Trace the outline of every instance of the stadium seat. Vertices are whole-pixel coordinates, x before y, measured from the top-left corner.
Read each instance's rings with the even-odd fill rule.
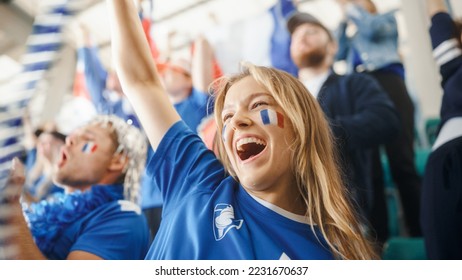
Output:
[[[423,238],[411,238],[395,237],[397,238],[392,238],[387,241],[384,246],[384,250],[382,255],[382,259],[387,260],[425,260],[427,259],[424,242]]]
[[[434,143],[436,139],[437,135],[438,127],[440,123],[440,119],[438,118],[427,118],[425,122],[425,133],[429,144],[431,147]]]
[[[431,150],[430,148],[426,149],[421,148],[417,148],[416,150],[415,148],[415,163],[417,171],[420,176],[423,176],[425,169],[426,163],[431,152]]]

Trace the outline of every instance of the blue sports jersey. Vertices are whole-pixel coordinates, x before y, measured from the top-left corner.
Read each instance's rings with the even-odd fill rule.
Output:
[[[162,206],[162,198],[158,187],[157,186],[155,181],[145,169],[143,175],[141,179],[141,186],[140,190],[141,194],[140,196],[141,200],[141,207],[143,210],[151,208],[156,208]],[[149,144],[147,154],[147,159],[146,157],[147,162],[153,157],[154,152],[151,146]]]
[[[190,96],[183,101],[174,105],[175,108],[182,119],[188,126],[192,130],[197,134],[197,129],[203,118],[205,118],[208,114],[207,105],[209,98],[207,94],[192,88]],[[146,209],[154,207],[162,207],[162,199],[155,180],[150,176],[148,172],[145,172],[142,179],[141,198],[141,205],[142,209]],[[151,159],[154,152],[150,146],[148,149],[147,162]]]
[[[171,127],[161,142],[153,158],[148,164],[147,168],[153,175],[160,187],[164,200],[163,214],[160,229],[145,259],[334,259],[332,254],[323,240],[321,234],[314,235],[309,224],[302,222],[302,217],[288,212],[252,197],[231,177],[226,175],[223,167],[211,151],[207,149],[201,139],[188,128],[182,120]]]
[[[66,259],[70,252],[79,250],[88,252],[107,260],[136,260],[143,259],[149,247],[149,231],[145,217],[142,215],[139,207],[131,202],[123,200],[117,200],[102,205],[76,221],[65,229],[60,237],[56,240],[51,253],[47,254],[48,259]]]

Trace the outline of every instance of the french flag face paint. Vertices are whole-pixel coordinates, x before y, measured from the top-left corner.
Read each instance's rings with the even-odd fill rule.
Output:
[[[284,116],[280,113],[274,110],[270,109],[265,109],[260,111],[261,118],[264,125],[276,125],[281,128],[284,128]]]
[[[90,154],[94,152],[97,148],[97,146],[94,142],[90,141],[86,143],[85,144],[82,149],[82,152],[86,154]]]

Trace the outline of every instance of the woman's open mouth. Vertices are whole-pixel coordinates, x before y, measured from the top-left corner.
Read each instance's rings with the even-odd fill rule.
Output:
[[[244,161],[252,157],[254,157],[258,155],[265,149],[266,145],[266,143],[262,140],[255,137],[247,137],[245,138],[239,139],[236,143],[236,150],[239,157],[242,161]]]

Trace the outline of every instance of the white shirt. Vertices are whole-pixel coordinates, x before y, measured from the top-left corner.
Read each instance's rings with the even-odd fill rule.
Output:
[[[312,94],[316,99],[322,86],[327,79],[329,75],[329,71],[326,71],[326,72],[315,77],[311,79],[307,80],[301,80],[301,81],[311,94]]]

